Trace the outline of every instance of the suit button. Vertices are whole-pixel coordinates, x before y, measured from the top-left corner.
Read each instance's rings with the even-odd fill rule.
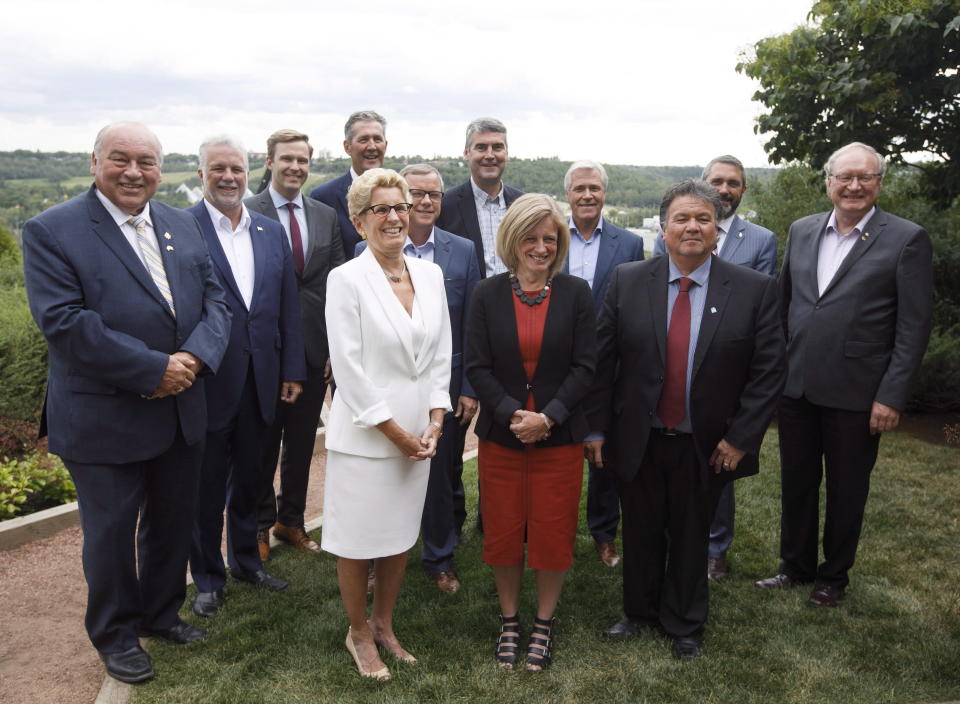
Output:
[[[248,347],[244,347],[243,349],[243,353],[245,354],[249,354],[250,352],[250,348]]]
[[[817,310],[821,309],[821,305],[817,304],[815,306],[815,310]]]
[[[659,382],[664,382],[664,378],[663,376],[659,376],[658,379]]]

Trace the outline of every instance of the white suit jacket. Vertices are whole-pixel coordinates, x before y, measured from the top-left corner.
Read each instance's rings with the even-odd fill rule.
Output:
[[[404,257],[427,332],[421,348],[414,351],[408,315],[392,290],[381,268],[369,248],[359,256],[332,270],[327,281],[326,318],[332,368],[336,384],[326,435],[326,448],[339,452],[378,458],[402,456],[402,452],[374,426],[391,418],[410,433],[420,436],[429,423],[429,413],[432,408],[451,410],[448,390],[451,366],[451,331],[442,272],[436,264]]]

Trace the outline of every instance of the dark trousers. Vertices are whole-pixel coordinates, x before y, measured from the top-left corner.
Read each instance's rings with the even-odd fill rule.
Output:
[[[452,570],[453,557],[466,516],[464,488],[462,481],[462,459],[466,427],[461,425],[451,411],[444,416],[443,435],[438,444],[436,456],[432,457],[421,526],[423,544],[421,559],[424,569],[431,574]]]
[[[629,482],[619,481],[622,512],[624,614],[653,626],[659,624],[667,634],[674,637],[695,636],[702,634],[707,617],[709,596],[706,568],[709,527],[722,484],[713,474],[705,478],[691,436],[666,437],[652,430],[644,458],[635,477]]]
[[[247,376],[236,413],[227,427],[207,433],[190,554],[191,573],[199,591],[210,592],[222,589],[227,579],[221,549],[225,507],[227,516],[227,552],[229,565],[233,571],[252,573],[262,569],[256,537],[257,527],[256,513],[262,452],[262,437],[266,427],[259,410],[252,371]]]
[[[90,640],[98,651],[105,654],[121,652],[138,645],[138,629],[164,630],[176,625],[185,596],[185,576],[203,442],[187,447],[179,430],[174,443],[160,456],[141,462],[110,465],[80,463],[63,459],[77,488],[81,525],[84,537],[82,558],[88,593],[85,623]]]
[[[615,540],[620,518],[620,510],[619,495],[616,481],[612,472],[609,468],[598,468],[593,463],[589,463],[588,478],[588,487],[586,511],[588,528],[593,539],[598,542],[609,542]]]
[[[869,433],[870,411],[847,411],[812,404],[804,398],[794,399],[783,397],[778,414],[782,494],[781,544],[781,572],[801,581],[813,581],[841,588],[849,584],[848,571],[854,564],[869,488],[870,475],[877,458],[880,436]],[[826,510],[823,539],[824,562],[818,565],[819,490],[826,469]]]
[[[264,437],[261,482],[259,491],[258,524],[259,529],[268,529],[278,522],[286,526],[303,527],[310,469],[326,386],[323,379],[323,368],[308,367],[307,379],[303,384],[303,391],[294,404],[278,401],[274,423],[267,430]],[[279,456],[280,462],[280,494],[274,492],[274,479]],[[284,451],[280,457],[281,442]]]
[[[735,514],[735,503],[734,482],[732,481],[726,484],[721,492],[710,529],[710,536],[708,552],[711,558],[720,558],[724,557],[734,538]]]

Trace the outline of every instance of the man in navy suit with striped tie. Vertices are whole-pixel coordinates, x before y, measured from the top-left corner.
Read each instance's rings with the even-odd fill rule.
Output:
[[[767,229],[747,221],[735,213],[747,188],[745,172],[742,162],[734,156],[722,155],[711,160],[703,170],[701,178],[715,188],[720,196],[723,208],[718,225],[718,241],[716,251],[720,258],[775,277],[777,268],[777,240],[775,234]],[[734,536],[735,510],[734,485],[731,481],[725,487],[721,494],[710,530],[710,540],[707,566],[709,579],[716,581],[724,578],[729,572],[726,555]],[[656,240],[654,255],[665,253],[662,235]]]

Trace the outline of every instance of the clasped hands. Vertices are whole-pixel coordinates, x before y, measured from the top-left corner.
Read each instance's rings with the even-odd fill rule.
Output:
[[[427,425],[421,436],[418,437],[404,429],[391,418],[377,426],[396,447],[412,461],[419,461],[432,458],[436,453],[437,444],[442,432],[432,422]]]
[[[143,396],[149,400],[162,398],[178,394],[191,387],[202,368],[203,362],[192,354],[181,350],[170,355],[168,359],[167,367],[157,388],[152,394]]]
[[[544,416],[537,412],[519,409],[511,416],[509,429],[521,443],[530,444],[545,440],[550,434],[550,429],[544,420]]]

